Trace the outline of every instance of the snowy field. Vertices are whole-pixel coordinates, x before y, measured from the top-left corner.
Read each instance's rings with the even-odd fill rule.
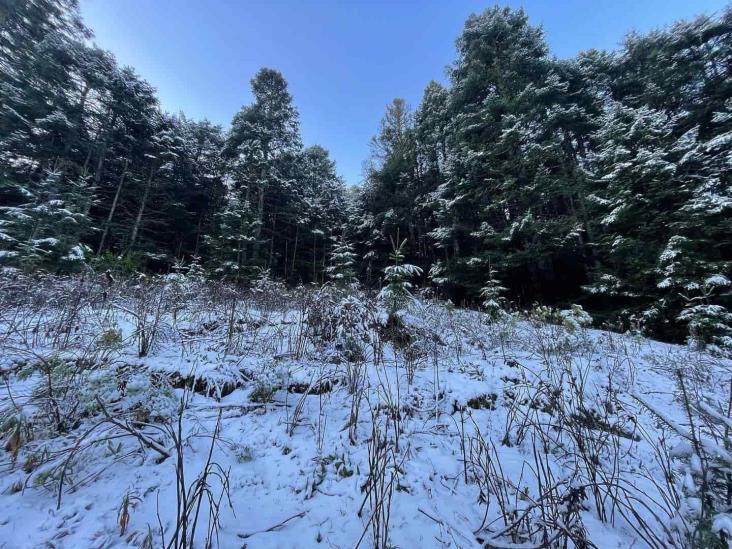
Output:
[[[266,281],[248,292],[177,276],[124,283],[103,279],[26,278],[7,272],[0,281],[0,472],[0,548],[49,547],[355,547],[687,547],[692,536],[728,529],[730,421],[731,362],[692,349],[650,341],[641,337],[587,329],[582,311],[538,311],[495,318],[426,299],[416,299],[391,319],[372,297],[327,288],[294,290]]]

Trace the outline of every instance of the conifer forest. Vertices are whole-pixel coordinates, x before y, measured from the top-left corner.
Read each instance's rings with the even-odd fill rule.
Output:
[[[76,0],[0,0],[0,548],[417,547],[521,549],[556,548],[732,548],[732,7],[643,33],[630,32],[614,51],[589,50],[559,59],[525,10],[494,6],[466,18],[444,81],[426,82],[418,105],[394,97],[375,124],[360,185],[347,185],[325,144],[304,144],[296,102],[284,73],[264,66],[250,78],[250,98],[225,126],[164,111],[154,86],[95,43]]]

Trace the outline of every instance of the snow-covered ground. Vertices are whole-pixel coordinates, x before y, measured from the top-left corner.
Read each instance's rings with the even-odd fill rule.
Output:
[[[693,443],[674,432],[690,428],[685,402],[701,400],[725,412],[730,398],[731,362],[686,348],[582,327],[570,317],[546,313],[492,318],[430,300],[415,300],[392,321],[371,299],[330,290],[289,290],[269,282],[247,293],[181,278],[120,284],[101,280],[26,280],[4,279],[0,309],[0,433],[5,449],[0,458],[0,547],[189,547],[191,533],[201,548],[210,535],[219,547],[503,547],[578,546],[585,540],[599,548],[687,546],[700,506]],[[723,514],[707,530],[725,526]]]

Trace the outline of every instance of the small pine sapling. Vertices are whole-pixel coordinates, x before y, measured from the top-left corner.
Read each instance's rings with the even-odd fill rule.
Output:
[[[354,266],[356,257],[352,247],[342,236],[340,240],[335,242],[330,254],[330,265],[326,270],[328,278],[339,288],[344,289],[351,285],[355,280],[355,275]]]
[[[397,240],[391,239],[392,251],[390,254],[390,259],[393,263],[384,269],[386,285],[379,294],[379,298],[385,303],[390,315],[393,315],[405,306],[411,295],[412,284],[408,280],[414,276],[418,276],[422,273],[422,269],[412,264],[404,263],[404,251],[406,244],[406,239],[399,241],[397,236]]]
[[[724,306],[712,303],[712,299],[719,289],[730,287],[730,281],[724,275],[718,274],[706,278],[703,283],[699,285],[698,295],[692,296],[681,295],[686,301],[686,306],[676,319],[687,324],[689,335],[689,343],[701,350],[707,350],[714,353],[721,354],[732,352],[732,314]]]
[[[490,317],[494,319],[499,317],[505,306],[506,301],[502,294],[508,289],[501,285],[501,281],[496,278],[497,271],[489,265],[488,272],[488,278],[483,288],[481,288],[480,295],[483,299],[482,305]]]

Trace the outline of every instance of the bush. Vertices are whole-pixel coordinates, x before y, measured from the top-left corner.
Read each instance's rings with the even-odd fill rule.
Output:
[[[264,383],[258,383],[254,389],[249,396],[250,401],[256,403],[267,403],[272,402],[274,395],[277,391],[277,387]]]
[[[120,347],[122,343],[122,334],[120,330],[115,328],[111,328],[104,331],[97,339],[97,346],[104,349],[116,349]]]
[[[121,256],[108,252],[92,260],[91,264],[94,270],[98,272],[108,272],[119,277],[129,277],[141,271],[141,265],[139,259],[132,255]]]

